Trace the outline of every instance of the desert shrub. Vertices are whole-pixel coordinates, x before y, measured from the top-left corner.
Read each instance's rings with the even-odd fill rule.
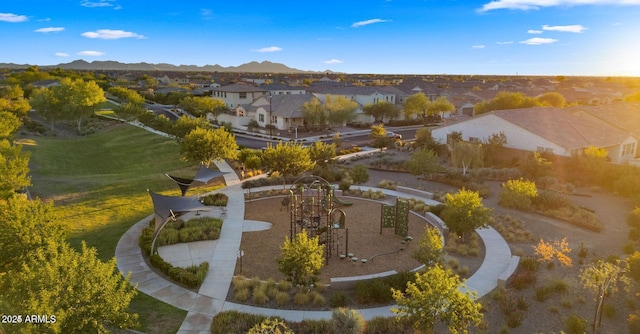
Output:
[[[252,300],[255,304],[259,305],[263,305],[267,303],[269,300],[269,298],[266,293],[266,290],[262,289],[256,289],[254,288],[252,296]]]
[[[533,199],[533,204],[536,209],[543,210],[549,210],[558,209],[564,207],[570,206],[570,202],[567,197],[559,193],[551,191],[542,191],[538,193],[538,196]]]
[[[522,179],[510,180],[502,184],[502,190],[499,195],[499,204],[505,207],[523,210],[530,210],[534,199],[538,196],[538,192],[534,182]]]
[[[565,331],[569,334],[581,334],[586,333],[587,330],[588,320],[581,317],[576,314],[573,314],[564,319]]]
[[[249,298],[251,293],[250,292],[249,288],[243,288],[236,291],[235,292],[235,299],[240,302],[246,302]]]
[[[211,325],[211,333],[214,334],[242,333],[246,333],[256,324],[260,323],[268,317],[262,315],[258,315],[238,312],[239,311],[225,311],[217,314],[213,319]]]
[[[555,294],[563,294],[568,292],[570,288],[569,283],[561,279],[555,279],[548,282],[543,286],[536,288],[535,291],[536,300],[543,302]]]
[[[284,292],[280,291],[276,293],[274,299],[275,301],[278,306],[282,306],[287,305],[290,301],[290,295],[288,292]]]
[[[573,306],[573,304],[571,300],[567,298],[563,298],[560,302],[560,305],[566,308],[572,308]]]
[[[325,300],[324,296],[320,293],[316,291],[312,292],[311,293],[311,301],[312,305],[317,307],[324,306],[325,304]]]
[[[524,319],[524,314],[522,310],[518,306],[519,300],[511,296],[503,289],[503,291],[498,300],[498,304],[501,311],[506,318],[507,325],[511,328],[519,327]]]
[[[404,318],[398,319],[395,317],[375,317],[367,322],[366,328],[364,332],[366,334],[386,334],[390,333],[403,334],[407,334],[414,333],[411,323]]]
[[[206,196],[202,197],[202,202],[204,205],[211,206],[227,206],[228,198],[227,194],[221,193],[213,193],[215,194],[210,194]]]
[[[389,286],[381,279],[374,279],[370,280],[360,281],[356,283],[354,288],[355,292],[355,297],[357,301],[364,304],[379,303],[384,303],[392,300],[392,295]]]
[[[293,284],[289,281],[285,280],[282,280],[278,282],[278,287],[280,291],[287,292],[291,289],[292,285]]]
[[[378,185],[379,188],[385,189],[396,190],[397,186],[397,182],[388,180],[384,179],[386,180],[381,180]]]
[[[640,310],[636,310],[635,312],[630,314],[627,319],[627,326],[628,324],[629,333],[634,334],[640,334]]]
[[[308,292],[302,291],[298,291],[294,296],[294,303],[299,306],[303,306],[308,304],[311,300],[311,296]]]
[[[331,296],[329,300],[329,305],[333,308],[346,306],[348,303],[348,298],[346,293],[342,291],[338,291],[331,295]]]
[[[337,308],[332,311],[331,327],[335,333],[354,334],[358,334],[363,333],[366,327],[366,323],[363,317],[360,313],[356,311],[351,309],[341,308]]]

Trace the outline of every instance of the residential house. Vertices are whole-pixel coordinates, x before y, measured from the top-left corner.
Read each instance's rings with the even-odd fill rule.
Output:
[[[255,108],[256,120],[261,127],[267,127],[268,124],[273,125],[275,129],[293,132],[298,128],[304,127],[303,105],[315,98],[314,94],[282,94],[280,95],[265,95],[258,98],[255,102],[251,104],[251,108]]]
[[[293,86],[286,84],[276,83],[271,84],[265,84],[258,87],[268,91],[270,95],[279,95],[300,94],[308,94],[306,87],[300,86]]]
[[[638,137],[628,130],[604,120],[601,116],[597,117],[593,114],[597,110],[588,110],[593,107],[582,106],[578,107],[561,108],[543,107],[494,111],[461,121],[436,128],[431,131],[434,139],[442,143],[446,143],[449,135],[453,132],[461,132],[464,140],[475,142],[483,141],[493,134],[503,132],[508,140],[505,147],[524,151],[533,152],[537,151],[551,153],[560,156],[569,157],[575,154],[581,154],[585,148],[592,146],[607,149],[609,158],[611,162],[620,164],[627,163],[636,156],[638,145]]]
[[[239,107],[253,103],[257,98],[268,93],[268,91],[262,88],[247,84],[237,83],[219,87],[215,87],[211,89],[212,94],[211,97],[221,99],[226,103],[228,108],[232,110]]]

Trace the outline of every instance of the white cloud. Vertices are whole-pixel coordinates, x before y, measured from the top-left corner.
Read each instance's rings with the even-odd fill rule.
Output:
[[[581,33],[585,30],[588,29],[581,25],[573,25],[559,26],[555,26],[543,25],[542,29],[548,31],[570,32],[575,33]]]
[[[66,29],[62,27],[48,27],[46,28],[41,28],[34,30],[34,32],[47,33],[54,32],[58,32],[63,31]]]
[[[112,39],[131,38],[144,39],[145,37],[132,32],[128,32],[121,30],[100,29],[94,32],[85,32],[80,35],[88,38],[97,39]]]
[[[541,34],[544,32],[540,30],[535,30],[531,29],[526,32],[529,34]]]
[[[532,45],[536,45],[551,44],[557,42],[558,40],[551,38],[543,38],[535,37],[537,38],[532,38],[519,42],[522,44]]]
[[[81,2],[81,6],[92,8],[99,7],[114,7],[113,0],[103,0],[93,1],[85,0]]]
[[[252,49],[251,51],[255,52],[266,53],[273,52],[277,52],[282,51],[282,48],[275,46],[269,46],[271,47],[266,47],[258,49]]]
[[[640,0],[495,0],[483,5],[478,11],[483,12],[499,9],[526,10],[536,10],[544,7],[567,6],[592,5],[640,5]]]
[[[372,24],[379,23],[389,22],[392,20],[375,19],[371,19],[369,20],[361,21],[353,23],[350,27],[355,28]]]
[[[105,54],[104,52],[97,51],[93,51],[87,50],[89,51],[82,51],[77,53],[77,55],[83,56],[87,56],[96,57],[101,56]]]
[[[477,49],[483,49],[487,46],[485,45],[473,45],[472,48]]]
[[[502,45],[508,45],[513,44],[513,41],[500,41],[495,44]]]
[[[0,21],[7,22],[15,23],[18,22],[22,22],[29,21],[27,17],[23,15],[19,15],[11,13],[0,13]]]
[[[331,59],[329,60],[323,61],[324,64],[342,64],[343,62],[342,60],[336,59]]]
[[[59,57],[68,57],[69,55],[69,54],[62,52],[56,52],[54,55],[54,56]]]
[[[201,16],[206,17],[210,16],[213,13],[212,10],[204,8],[203,8],[199,10],[201,11],[200,12]]]

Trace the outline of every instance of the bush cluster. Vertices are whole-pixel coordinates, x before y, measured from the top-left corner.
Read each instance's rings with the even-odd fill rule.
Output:
[[[193,218],[186,222],[180,219],[179,220],[167,223],[158,236],[156,243],[160,246],[170,245],[178,243],[206,240],[215,240],[219,238],[222,225],[222,220],[217,218],[207,217],[201,217],[199,218]]]
[[[216,193],[208,195],[207,195],[201,198],[204,205],[211,206],[227,206],[228,198],[229,197],[225,194],[221,193]]]
[[[456,187],[460,189],[466,189],[471,191],[478,192],[482,198],[487,198],[490,194],[490,190],[488,186],[481,180],[472,177],[468,175],[463,175],[459,173],[447,173],[443,174],[430,174],[433,181],[442,183],[450,185]]]
[[[151,254],[151,249],[154,232],[154,222],[153,220],[148,224],[151,225],[143,230],[139,239],[139,245],[145,257],[148,257],[151,266],[159,270],[166,275],[172,280],[181,284],[189,288],[196,288],[200,286],[204,280],[208,271],[209,266],[208,262],[204,262],[197,266],[191,266],[186,268],[176,267],[165,261],[157,254]],[[172,230],[168,225],[162,230],[157,242],[160,243],[160,237],[168,230],[179,231],[174,228],[178,227],[180,232],[169,232],[169,237],[165,236],[165,241],[180,240],[182,233],[182,238],[187,239],[193,238],[202,234],[211,235],[215,235],[216,240],[219,236],[222,220],[206,217],[192,219],[185,223],[181,220],[169,223],[175,225]],[[210,225],[213,220],[213,225],[217,226],[217,232],[213,232]]]
[[[362,148],[357,146],[355,146],[348,149],[343,149],[338,151],[338,155],[343,155],[360,152],[362,151]]]
[[[390,276],[382,278],[376,278],[369,280],[357,281],[354,287],[355,298],[359,303],[366,304],[378,304],[393,302],[391,288],[403,291],[406,289],[407,282],[413,281],[415,279],[415,275],[410,272],[400,272],[400,273]]]

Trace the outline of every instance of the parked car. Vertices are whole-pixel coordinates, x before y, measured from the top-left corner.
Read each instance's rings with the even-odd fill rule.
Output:
[[[400,139],[402,139],[402,135],[394,133],[395,132],[386,132],[386,134],[387,138]]]

